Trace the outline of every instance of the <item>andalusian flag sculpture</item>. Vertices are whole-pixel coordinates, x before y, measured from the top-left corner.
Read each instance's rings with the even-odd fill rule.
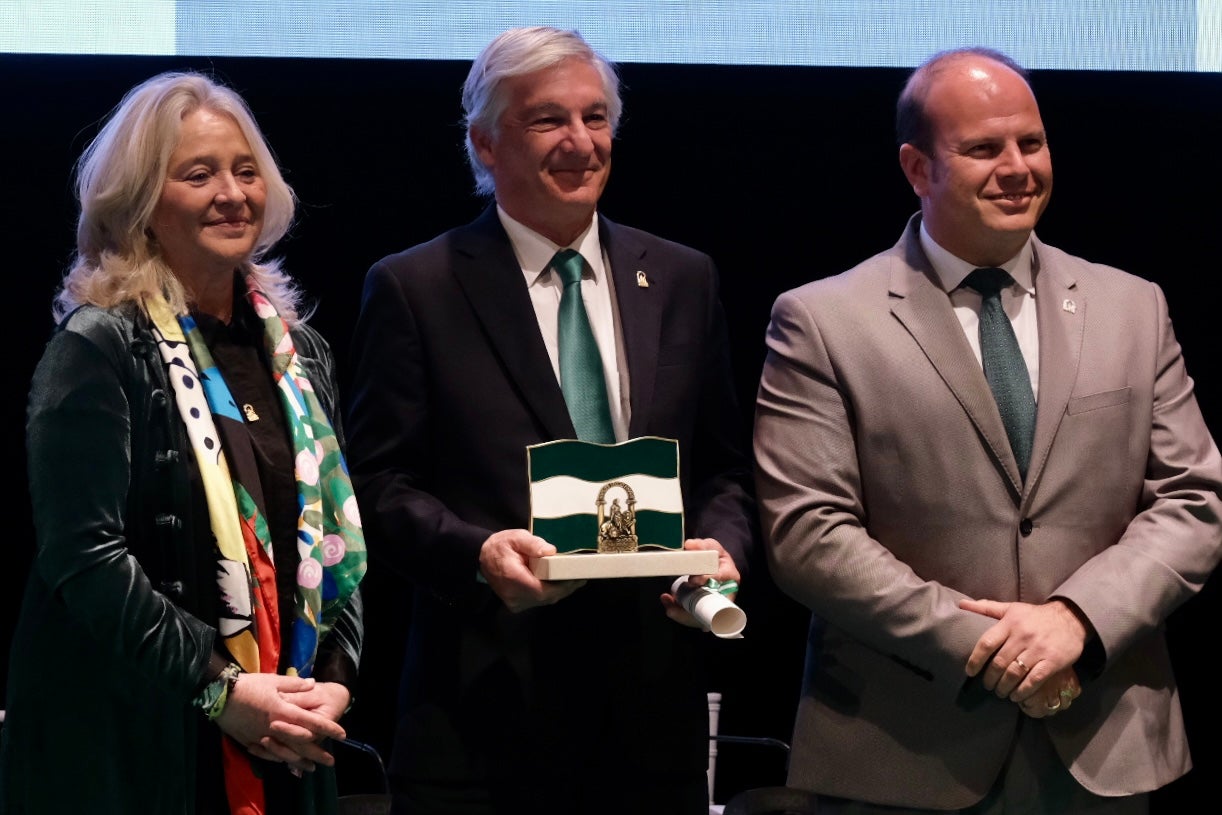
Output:
[[[531,505],[531,531],[556,546],[559,554],[536,562],[535,574],[552,580],[578,577],[707,574],[716,572],[716,552],[683,550],[684,520],[677,440],[644,436],[614,446],[571,440],[555,441],[527,447]]]

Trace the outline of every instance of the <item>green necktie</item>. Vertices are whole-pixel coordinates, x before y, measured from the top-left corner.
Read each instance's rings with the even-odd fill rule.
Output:
[[[996,400],[1010,444],[1021,474],[1025,480],[1032,450],[1036,413],[1036,405],[1028,371],[1012,325],[1002,306],[1000,291],[1014,283],[1013,278],[1001,268],[978,268],[968,275],[963,284],[981,294],[982,302],[979,317],[979,337],[984,373]]]
[[[584,262],[580,253],[570,249],[558,251],[550,263],[563,283],[558,322],[559,363],[561,387],[579,440],[614,444],[615,438],[610,416],[607,393],[600,353],[591,329],[582,296],[581,281]]]

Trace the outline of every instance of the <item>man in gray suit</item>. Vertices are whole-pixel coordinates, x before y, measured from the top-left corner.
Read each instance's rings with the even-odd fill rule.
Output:
[[[756,419],[757,482],[770,562],[779,586],[814,611],[804,687],[796,721],[789,784],[819,792],[821,812],[1145,812],[1150,791],[1182,775],[1192,766],[1162,626],[1171,612],[1202,587],[1219,558],[1222,461],[1199,412],[1162,294],[1157,285],[1048,247],[1032,233],[1053,189],[1050,153],[1038,107],[1022,69],[997,51],[967,49],[939,54],[914,72],[898,103],[899,161],[922,205],[895,246],[847,272],[785,293],[774,304]]]

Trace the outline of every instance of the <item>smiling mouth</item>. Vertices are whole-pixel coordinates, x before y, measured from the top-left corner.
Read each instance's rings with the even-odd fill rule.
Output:
[[[1009,203],[1019,203],[1035,198],[1039,191],[1028,191],[1030,192],[1009,193],[997,194],[989,196],[990,201],[991,200]]]

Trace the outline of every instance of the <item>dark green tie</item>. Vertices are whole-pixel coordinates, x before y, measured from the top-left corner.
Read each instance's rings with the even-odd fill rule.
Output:
[[[584,262],[580,253],[570,249],[558,251],[550,263],[563,283],[558,322],[559,365],[561,386],[572,421],[580,440],[605,443],[615,442],[601,357],[589,323],[582,296],[581,283]]]
[[[1028,371],[1013,328],[1001,302],[1000,292],[1014,283],[1013,278],[1001,268],[978,268],[967,276],[963,285],[981,294],[982,302],[979,317],[979,337],[984,373],[994,395],[1010,444],[1021,474],[1025,480],[1032,451],[1036,412],[1036,405]]]

